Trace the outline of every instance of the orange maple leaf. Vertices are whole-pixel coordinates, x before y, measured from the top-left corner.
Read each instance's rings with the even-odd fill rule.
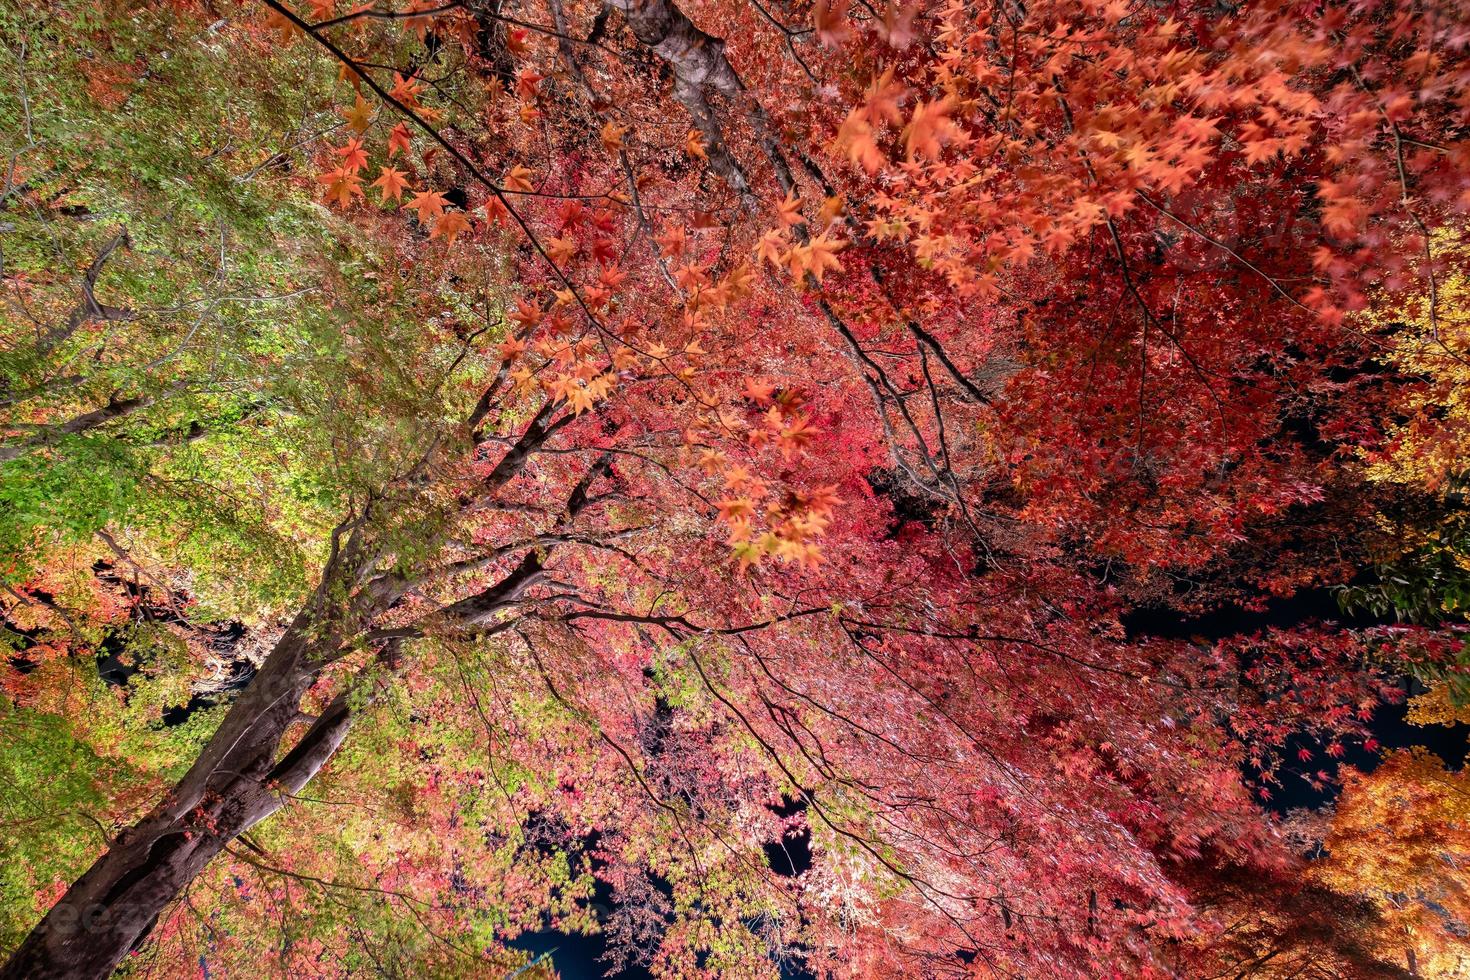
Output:
[[[683,253],[688,243],[687,233],[682,225],[669,224],[664,226],[660,233],[655,236],[655,240],[660,246],[662,251],[669,257],[677,257]]]
[[[408,207],[417,211],[420,223],[427,224],[431,218],[436,218],[444,214],[447,200],[444,195],[428,189],[414,193],[414,197],[408,202]]]
[[[400,122],[390,131],[387,150],[387,155],[390,159],[399,151],[407,153],[411,148],[411,134],[406,124]]]
[[[723,284],[727,294],[731,300],[737,300],[749,294],[751,290],[755,275],[755,271],[748,262],[742,262],[730,270]]]
[[[847,241],[830,239],[825,232],[813,238],[804,248],[804,268],[820,283],[827,270],[843,271],[844,267],[836,257],[836,253],[846,247]]]
[[[847,18],[848,0],[818,0],[813,12],[814,25],[818,38],[824,46],[837,48],[849,37]]]
[[[844,212],[844,202],[838,195],[826,197],[818,211],[818,225],[825,228],[841,217]]]
[[[517,165],[505,174],[504,185],[507,190],[519,193],[531,193],[535,190],[530,180],[532,173],[529,169],[521,165]]]
[[[578,244],[576,240],[569,236],[565,237],[547,237],[544,242],[547,253],[553,261],[563,264],[570,261],[578,251]]]
[[[781,429],[777,440],[782,452],[783,458],[789,461],[793,454],[809,444],[817,431],[803,415],[792,419],[790,423]]]
[[[609,153],[615,154],[623,149],[623,137],[628,132],[628,128],[609,121],[601,127],[601,138],[604,146]]]
[[[728,522],[751,518],[755,512],[754,501],[745,497],[724,499],[715,502],[720,518]]]
[[[341,167],[354,173],[362,169],[367,164],[367,155],[361,144],[361,139],[354,138],[342,147],[334,149],[334,153],[342,157]]]
[[[783,231],[773,228],[765,233],[755,249],[758,261],[767,261],[774,266],[778,267],[783,264],[783,257],[789,244],[789,240]]]
[[[691,129],[687,134],[685,146],[686,151],[692,156],[707,162],[708,156],[705,142],[699,130]]]
[[[444,212],[437,217],[430,234],[430,238],[444,238],[447,244],[453,244],[457,236],[469,228],[469,221],[468,216],[464,211],[454,210]]]
[[[532,101],[539,92],[539,86],[544,77],[531,68],[521,69],[517,76],[517,95],[523,101]]]
[[[721,471],[728,461],[725,452],[713,449],[707,449],[701,454],[699,465],[704,474],[712,476]]]
[[[389,93],[391,97],[401,102],[408,107],[418,107],[419,103],[418,95],[422,90],[422,84],[412,75],[406,78],[400,73],[394,72],[394,84]]]
[[[892,47],[899,50],[907,48],[914,39],[913,21],[917,11],[917,5],[912,3],[901,3],[894,0],[884,8],[882,20],[874,25],[878,35]]]
[[[282,13],[272,10],[267,12],[264,19],[266,26],[277,33],[281,45],[289,44],[299,32],[299,28],[288,18]]]
[[[515,320],[524,328],[534,327],[542,321],[544,314],[540,307],[524,299],[518,299],[517,308],[508,314],[509,319]]]
[[[953,102],[952,97],[946,96],[933,102],[921,102],[917,104],[905,130],[905,139],[908,156],[911,161],[918,156],[938,158],[943,145],[958,134],[958,128],[950,118]]]
[[[334,202],[344,208],[350,205],[354,197],[363,195],[361,178],[354,171],[343,168],[337,168],[318,177],[317,181],[325,186],[325,199],[329,202]]]
[[[379,189],[384,203],[390,200],[396,201],[401,200],[402,193],[408,185],[403,172],[383,165],[377,179],[372,183],[372,187]]]
[[[746,378],[743,395],[760,406],[766,406],[772,404],[775,388],[772,384],[752,378]]]
[[[865,110],[860,107],[851,111],[839,129],[833,145],[838,149],[845,148],[849,161],[860,166],[869,174],[874,174],[887,163],[887,159],[875,140],[873,127],[864,117]]]
[[[778,205],[778,218],[782,229],[804,223],[805,219],[801,211],[801,201],[792,193],[788,192],[785,198]]]
[[[513,361],[527,350],[527,344],[523,341],[513,336],[507,338],[499,344],[498,349],[501,359],[506,362]]]

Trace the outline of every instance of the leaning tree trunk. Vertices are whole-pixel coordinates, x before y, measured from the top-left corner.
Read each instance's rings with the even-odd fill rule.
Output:
[[[335,548],[317,590],[283,635],[250,685],[244,690],[188,772],[151,812],[121,834],[45,916],[0,970],[0,980],[102,980],[145,938],[162,912],[220,851],[239,835],[280,808],[289,796],[300,791],[335,753],[362,707],[374,701],[374,691],[356,691],[348,684],[328,704],[287,752],[281,751],[288,728],[304,718],[298,706],[322,667],[350,651],[355,628],[394,603],[410,580],[382,574],[360,589],[346,567],[360,561],[355,538],[341,554]],[[487,628],[544,574],[544,555],[532,549],[496,583],[438,611],[473,631]],[[568,521],[588,503],[591,482],[608,471],[609,457],[604,456],[587,472],[567,500]],[[397,672],[403,636],[388,640],[375,654],[372,664]],[[526,457],[512,453],[500,482],[507,481]],[[532,429],[536,439],[545,439],[547,428]]]
[[[333,754],[350,728],[352,716],[345,694],[334,700],[288,753],[279,755],[289,726],[301,718],[298,707],[321,661],[315,654],[335,647],[335,636],[324,636],[311,605],[296,617],[250,685],[243,692],[191,768],[152,811],[117,836],[86,873],[73,884],[0,969],[0,980],[103,979],[146,937],[161,913],[232,839],[281,807],[286,795],[300,790]]]

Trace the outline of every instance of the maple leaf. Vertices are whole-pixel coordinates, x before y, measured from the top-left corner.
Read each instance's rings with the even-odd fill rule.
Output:
[[[1280,147],[1279,140],[1269,139],[1246,140],[1243,144],[1244,155],[1248,164],[1253,165],[1270,160],[1275,157]]]
[[[529,169],[521,165],[517,165],[506,173],[503,183],[505,188],[509,191],[520,193],[531,193],[535,190],[530,180],[532,173]]]
[[[753,517],[755,512],[755,502],[747,497],[723,499],[715,502],[720,518],[728,522]]]
[[[638,353],[630,347],[618,347],[613,353],[613,364],[616,369],[622,371],[633,371],[638,369],[642,363]]]
[[[458,210],[445,211],[436,218],[430,234],[430,239],[444,238],[447,244],[453,244],[457,236],[469,228],[469,218],[465,211]]]
[[[617,260],[619,253],[618,247],[619,243],[614,239],[605,237],[594,238],[591,248],[591,254],[596,261],[603,264],[611,264]]]
[[[953,98],[946,96],[932,102],[920,102],[916,105],[904,135],[909,160],[922,156],[937,160],[944,144],[959,132],[950,117],[953,106]]]
[[[596,399],[592,390],[586,387],[575,386],[568,389],[565,397],[569,407],[573,410],[574,417],[586,411],[592,410],[595,406]]]
[[[279,42],[283,46],[290,43],[300,33],[300,29],[286,15],[274,10],[269,10],[265,15],[265,23],[268,28],[276,32]]]
[[[527,349],[527,343],[513,336],[505,339],[497,347],[502,361],[508,362],[514,360],[523,354]]]
[[[444,214],[447,198],[442,194],[428,189],[416,193],[408,203],[409,208],[417,211],[420,224],[426,224],[432,219]]]
[[[814,26],[819,40],[825,47],[838,48],[848,37],[848,23],[847,18],[848,0],[817,0],[813,13]]]
[[[367,153],[363,148],[360,139],[354,138],[342,147],[335,149],[334,153],[342,157],[340,164],[343,169],[356,172],[362,169],[367,164]]]
[[[753,475],[748,468],[742,465],[735,465],[727,467],[722,476],[725,487],[733,492],[739,492],[741,488],[756,482]]]
[[[665,224],[660,232],[655,236],[655,240],[660,246],[663,253],[670,258],[681,256],[688,243],[688,236],[682,225],[672,224]]]
[[[724,452],[713,449],[706,449],[701,456],[698,465],[706,475],[713,475],[720,472],[726,466],[728,459]]]
[[[371,186],[380,190],[381,196],[384,203],[390,200],[399,201],[404,190],[408,185],[403,172],[383,165],[378,176]]]
[[[822,227],[828,226],[839,219],[844,214],[844,203],[840,196],[833,195],[825,198],[818,212],[818,224]]]
[[[780,429],[777,440],[784,459],[788,460],[798,451],[808,445],[817,432],[805,416],[798,416]]]
[[[805,219],[801,212],[801,201],[792,193],[788,192],[786,196],[778,205],[778,220],[781,228],[784,229],[804,223]]]
[[[859,110],[870,124],[877,125],[885,122],[895,124],[901,123],[903,119],[901,104],[908,94],[907,87],[895,79],[895,70],[891,65],[873,79],[866,90],[863,103]]]
[[[624,147],[623,138],[629,129],[610,121],[603,124],[601,131],[601,140],[606,150],[612,154],[618,154]]]
[[[789,240],[783,231],[774,229],[766,232],[758,243],[755,252],[759,261],[767,261],[774,266],[780,267],[783,263],[783,258],[790,244]]]
[[[707,278],[704,268],[700,264],[691,262],[675,270],[673,275],[680,287],[686,290],[692,289],[707,282]]]
[[[574,200],[563,201],[557,210],[557,220],[560,227],[564,229],[580,226],[587,219],[587,210],[582,202]]]
[[[513,220],[509,210],[498,196],[491,196],[484,205],[488,221],[492,224],[498,224],[508,226],[513,225]]]
[[[353,106],[339,110],[339,113],[354,132],[361,134],[365,132],[371,124],[372,106],[359,93],[355,99]]]
[[[411,135],[410,131],[405,123],[399,122],[390,132],[387,147],[387,155],[390,159],[398,152],[406,153],[411,150]]]
[[[811,256],[811,248],[809,244],[804,244],[791,247],[780,255],[780,264],[786,266],[788,273],[794,278],[800,281],[810,266]]]
[[[856,108],[851,110],[841,126],[833,145],[839,149],[845,149],[849,161],[860,166],[869,174],[877,173],[887,162],[887,158],[876,142],[872,125],[864,117],[864,109]]]
[[[837,495],[837,485],[831,484],[816,487],[798,494],[800,500],[808,510],[816,514],[827,515],[843,502]]]
[[[524,393],[533,390],[536,386],[535,373],[530,367],[524,365],[511,372],[509,376],[512,381],[517,392]]]
[[[709,161],[705,141],[699,130],[691,129],[686,136],[685,149],[692,156],[703,161]]]
[[[1218,119],[1201,117],[1190,115],[1179,116],[1174,125],[1174,130],[1186,139],[1197,142],[1204,142],[1211,141],[1219,137],[1220,133],[1217,125]]]
[[[892,0],[884,9],[882,20],[874,24],[874,28],[880,37],[893,48],[900,50],[907,48],[914,40],[913,20],[917,12],[917,5],[912,3],[903,3],[898,0]]]
[[[524,101],[532,101],[539,93],[540,82],[546,77],[531,69],[527,68],[521,70],[516,76],[517,96]]]
[[[774,385],[747,376],[744,386],[744,397],[763,407],[772,404],[775,389]]]
[[[613,292],[619,290],[628,280],[628,275],[616,266],[608,265],[599,271],[598,282]]]
[[[347,82],[360,94],[362,79],[362,75],[348,64],[344,63],[339,65],[337,77],[339,81]]]
[[[345,208],[351,204],[353,197],[363,196],[362,181],[356,172],[343,168],[336,168],[318,177],[317,181],[325,186],[324,196],[327,201],[336,203],[341,207]]]
[[[825,231],[820,235],[812,238],[806,246],[803,254],[805,271],[809,272],[820,284],[826,271],[843,271],[844,267],[835,255],[849,244],[845,241],[830,239]]]
[[[569,262],[576,254],[578,250],[578,244],[576,239],[569,237],[547,237],[544,242],[547,253],[553,261],[562,264]]]
[[[755,271],[748,262],[742,262],[730,269],[723,284],[728,296],[732,301],[740,299],[750,294],[755,276]]]
[[[394,76],[394,83],[389,93],[392,98],[411,108],[418,108],[420,104],[418,97],[423,88],[422,84],[412,75],[406,77],[395,71]]]
[[[533,328],[543,321],[544,314],[539,306],[524,299],[519,299],[515,310],[508,314],[508,318],[514,320],[524,328]]]

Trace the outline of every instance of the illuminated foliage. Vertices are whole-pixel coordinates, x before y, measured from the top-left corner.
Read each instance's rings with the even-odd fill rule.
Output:
[[[1408,928],[1427,968],[1450,969],[1448,928],[1381,906],[1403,869],[1385,863],[1368,892],[1299,862],[1262,804],[1282,791],[1285,745],[1305,733],[1341,756],[1409,671],[1450,676],[1464,643],[1439,624],[1360,632],[1318,623],[1212,640],[1148,637],[1137,616],[1196,613],[1342,583],[1380,554],[1384,484],[1443,493],[1455,468],[1415,419],[1455,420],[1454,379],[1420,359],[1424,329],[1446,339],[1461,288],[1448,229],[1464,226],[1470,156],[1462,137],[1470,30],[1461,5],[1070,3],[749,3],[724,0],[200,4],[16,4],[4,11],[5,261],[0,437],[7,738],[42,740],[16,758],[4,825],[19,857],[4,881],[7,977],[197,974],[500,976],[546,969],[512,943],[535,930],[604,931],[616,956],[667,977],[1247,975],[1319,962],[1344,975],[1398,969],[1400,949],[1358,938]],[[1420,807],[1403,829],[1423,907],[1460,900],[1418,840],[1455,843],[1459,820],[1416,755],[1351,784],[1333,840],[1368,842],[1373,793]],[[67,814],[51,851],[24,835],[29,802]],[[769,849],[799,841],[804,860],[779,874]],[[1366,306],[1408,310],[1401,330],[1358,314]]]

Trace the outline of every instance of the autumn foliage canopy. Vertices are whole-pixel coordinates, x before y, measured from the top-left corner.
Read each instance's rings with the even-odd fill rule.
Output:
[[[1470,792],[1458,758],[1410,747],[1404,716],[1452,744],[1470,720],[1470,519],[1463,494],[1470,458],[1470,13],[1460,3],[999,0],[241,0],[0,2],[0,586],[0,947],[3,977],[554,976],[576,934],[596,935],[613,975],[674,977],[1450,977],[1470,974]]]

